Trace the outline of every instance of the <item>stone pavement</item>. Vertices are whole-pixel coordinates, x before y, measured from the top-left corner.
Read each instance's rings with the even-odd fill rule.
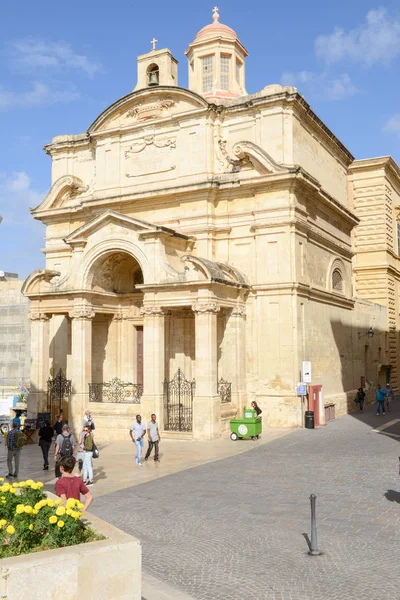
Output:
[[[394,600],[400,597],[400,577],[398,573],[400,532],[400,501],[398,467],[400,428],[400,401],[393,412],[377,418],[370,407],[363,415],[347,416],[317,430],[301,430],[225,459],[198,466],[96,498],[93,508],[94,513],[141,539],[143,546],[143,565],[147,573],[197,600],[259,599],[278,600]],[[310,534],[309,493],[317,494],[318,539],[322,556],[310,558],[304,534]],[[372,430],[382,425],[389,428],[378,432]]]

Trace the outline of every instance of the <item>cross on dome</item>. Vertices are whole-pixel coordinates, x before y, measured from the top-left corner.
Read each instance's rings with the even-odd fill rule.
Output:
[[[219,7],[217,6],[216,5],[213,9],[213,18],[214,22],[220,21],[219,20],[220,17],[219,12]]]
[[[157,38],[156,40],[154,36],[150,43],[154,46],[153,47],[152,50],[156,50],[156,43],[158,42]]]

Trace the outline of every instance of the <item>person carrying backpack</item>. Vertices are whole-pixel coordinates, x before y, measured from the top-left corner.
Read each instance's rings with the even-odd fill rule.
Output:
[[[20,458],[20,451],[24,444],[24,437],[23,433],[18,430],[18,426],[17,422],[13,422],[12,426],[12,430],[8,433],[7,440],[7,447],[8,451],[7,456],[7,463],[9,472],[7,478],[15,477],[16,478],[18,477]],[[14,461],[14,469],[13,466],[13,459]]]
[[[64,424],[62,429],[62,433],[58,435],[56,439],[55,456],[54,455],[55,463],[55,476],[59,478],[61,477],[60,465],[59,464],[62,457],[67,456],[72,456],[75,448],[77,444],[68,424]]]

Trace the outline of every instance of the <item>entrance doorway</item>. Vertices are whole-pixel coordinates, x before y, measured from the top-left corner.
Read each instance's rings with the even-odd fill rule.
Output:
[[[170,431],[191,432],[193,428],[193,399],[195,387],[195,380],[188,381],[181,370],[179,368],[173,379],[169,381],[164,380],[164,403],[165,415],[164,426],[165,430]]]

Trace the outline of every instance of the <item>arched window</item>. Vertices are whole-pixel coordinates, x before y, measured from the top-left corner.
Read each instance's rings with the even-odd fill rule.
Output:
[[[342,273],[339,268],[335,268],[332,273],[332,290],[334,291],[343,293],[344,291],[344,283]]]
[[[149,66],[147,70],[147,82],[148,86],[158,86],[159,84],[159,68],[157,64],[154,63],[150,65]]]

